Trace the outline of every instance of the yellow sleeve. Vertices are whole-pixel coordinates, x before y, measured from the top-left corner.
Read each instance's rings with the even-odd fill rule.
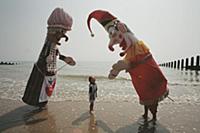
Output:
[[[131,46],[127,52],[127,54],[126,54],[124,59],[127,63],[128,62],[132,60],[134,60],[134,58],[138,55],[146,54],[149,53],[149,48],[145,45],[143,41],[138,41],[137,43]]]

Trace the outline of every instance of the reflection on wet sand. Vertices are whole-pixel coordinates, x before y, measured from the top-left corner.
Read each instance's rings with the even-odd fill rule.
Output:
[[[73,131],[73,133],[85,133],[83,129],[81,131],[81,127],[85,124],[82,123],[87,120],[88,120],[88,131],[85,132],[90,133],[98,133],[98,131],[102,131],[106,133],[142,133],[170,133],[169,130],[168,130],[157,121],[158,122],[149,121],[145,121],[141,118],[137,121],[136,122],[129,125],[124,125],[126,126],[122,127],[119,128],[115,131],[109,127],[109,125],[102,120],[96,120],[96,116],[93,114],[89,115],[91,114],[87,113],[88,112],[84,113],[78,118],[72,122],[73,127],[74,126],[78,126]]]
[[[32,110],[34,111],[27,113],[29,114],[24,115],[29,119],[26,119],[25,123],[28,127],[27,129],[29,133],[41,132],[56,133],[56,123],[54,118],[48,110]],[[37,125],[40,124],[39,126]],[[26,116],[28,115],[28,117]]]
[[[24,115],[29,111],[35,109],[29,106],[23,106],[21,107],[17,108],[5,114],[0,117],[0,132],[3,131],[7,130],[7,129],[19,126],[24,124],[27,119],[27,117],[24,118]]]
[[[10,112],[0,117],[0,132],[7,130],[10,130],[7,132],[15,132],[11,130],[13,129],[11,128],[16,127],[26,125],[26,132],[34,133],[37,132],[43,132],[54,133],[56,132],[56,128],[55,121],[51,114],[47,111],[49,110],[40,110],[37,108],[25,105],[26,106],[24,106],[17,108]],[[24,129],[21,129],[21,132],[24,132]]]
[[[91,114],[90,116],[90,120],[88,126],[88,132],[91,133],[98,133],[98,129],[96,121],[96,118],[94,114]]]
[[[193,71],[190,70],[186,71],[182,71],[181,73],[184,77],[184,81],[195,82],[200,82],[200,76],[199,71]]]
[[[96,121],[96,117],[95,114],[91,114],[88,112],[83,113],[79,118],[78,118],[72,122],[72,125],[75,126],[80,126],[82,122],[86,121],[87,119],[88,121],[88,129],[87,127],[88,131],[86,132],[91,133],[98,133],[98,129]],[[78,132],[82,133],[82,131],[81,130],[76,128],[77,129],[73,130],[73,132],[77,132],[78,133]]]
[[[86,113],[81,114],[81,116],[72,122],[72,125],[77,125],[75,126],[82,124],[80,123],[88,119],[90,116],[89,112],[84,112]]]
[[[38,117],[37,115],[37,117],[35,116],[42,112],[42,110],[36,109],[34,110],[33,110],[23,115],[23,118],[26,125],[37,124],[35,123],[41,122],[47,120],[47,118],[45,117]]]
[[[141,121],[141,119],[138,120],[138,121],[132,124],[128,125],[125,126],[120,128],[115,131],[112,131],[107,124],[100,120],[97,123],[98,127],[100,127],[105,131],[103,132],[110,133],[171,133],[167,129],[157,122],[155,123],[151,121],[145,121],[147,122]]]

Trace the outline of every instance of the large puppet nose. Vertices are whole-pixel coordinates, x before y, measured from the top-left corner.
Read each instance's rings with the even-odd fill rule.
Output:
[[[65,43],[66,42],[69,40],[68,36],[64,35],[65,39]]]
[[[113,44],[114,46],[114,41],[111,37],[108,47],[110,51],[114,51]]]
[[[114,51],[114,50],[113,46],[109,45],[109,47],[108,47],[110,51]]]

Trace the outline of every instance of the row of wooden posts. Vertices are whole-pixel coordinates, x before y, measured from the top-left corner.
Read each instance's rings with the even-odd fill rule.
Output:
[[[5,62],[1,61],[0,64],[1,65],[16,65],[20,63],[14,62]]]
[[[195,57],[188,58],[182,59],[177,60],[164,63],[160,64],[159,65],[163,67],[173,68],[175,69],[179,69],[184,70],[182,69],[189,70],[195,70],[199,71],[200,69],[200,57],[198,54],[196,57],[196,63],[194,63],[195,59]],[[190,62],[189,60],[190,58]]]

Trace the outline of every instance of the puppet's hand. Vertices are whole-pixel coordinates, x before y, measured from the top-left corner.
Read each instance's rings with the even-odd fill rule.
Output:
[[[109,75],[108,76],[109,79],[113,79],[117,77],[120,71],[124,70],[128,70],[129,69],[129,65],[126,63],[124,62],[126,61],[120,60],[118,62],[113,65],[111,70],[110,71]]]
[[[68,64],[72,66],[74,66],[76,63],[73,59],[72,57],[65,57],[64,61]]]
[[[116,78],[120,71],[115,69],[111,69],[109,74],[108,77],[109,79],[113,79]]]

